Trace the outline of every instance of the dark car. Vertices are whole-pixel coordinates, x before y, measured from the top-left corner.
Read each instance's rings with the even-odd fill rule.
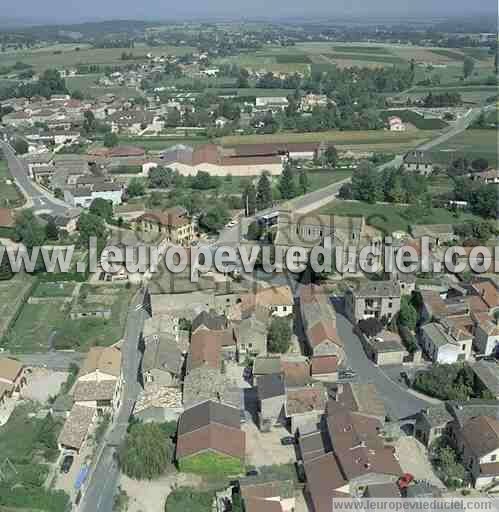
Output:
[[[295,441],[294,437],[290,436],[286,436],[286,437],[281,438],[281,445],[285,446],[290,445],[294,445],[295,443]]]
[[[402,381],[403,382],[409,387],[411,386],[411,382],[409,376],[406,372],[404,372],[404,371],[400,373],[400,377]]]
[[[246,476],[249,477],[254,476],[258,476],[259,474],[258,470],[254,469],[246,472]]]
[[[245,368],[243,372],[243,377],[246,381],[247,380],[251,379],[252,373],[252,369],[250,368]]]
[[[74,456],[72,455],[66,455],[63,460],[61,466],[60,471],[67,474],[70,470],[74,461]]]

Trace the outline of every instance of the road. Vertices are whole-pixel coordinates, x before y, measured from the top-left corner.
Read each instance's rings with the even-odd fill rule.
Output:
[[[122,405],[104,442],[104,446],[98,457],[95,468],[91,475],[89,483],[80,507],[82,512],[109,512],[113,510],[114,498],[117,489],[120,473],[116,456],[117,450],[125,437],[130,417],[135,403],[141,388],[137,380],[139,368],[140,356],[138,346],[146,315],[144,309],[136,310],[136,306],[144,301],[141,293],[140,296],[131,304],[127,322],[126,338],[122,348],[122,365],[124,382],[122,396]]]
[[[15,353],[4,352],[0,354],[1,356],[12,357],[22,362],[25,366],[34,367],[40,367],[55,371],[65,371],[69,369],[72,364],[76,364],[80,365],[85,355],[79,352],[63,351],[51,351],[46,353],[21,354]]]
[[[0,142],[0,148],[3,152],[7,161],[10,172],[19,187],[28,201],[31,208],[36,212],[40,213],[49,211],[55,215],[64,215],[70,207],[70,206],[63,202],[54,198],[44,191],[36,186],[28,175],[28,171],[26,165],[15,153],[11,146],[5,142]]]

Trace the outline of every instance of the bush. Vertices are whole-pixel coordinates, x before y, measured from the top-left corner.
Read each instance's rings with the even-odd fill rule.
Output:
[[[211,510],[213,501],[215,496],[213,492],[201,492],[189,487],[181,487],[172,491],[169,495],[166,501],[165,512],[203,512]]]
[[[292,332],[289,319],[285,318],[276,317],[272,319],[268,334],[268,350],[272,353],[285,353],[289,350]]]

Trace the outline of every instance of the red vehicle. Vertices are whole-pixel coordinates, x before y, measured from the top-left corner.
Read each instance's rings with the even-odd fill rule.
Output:
[[[414,479],[414,475],[407,473],[406,473],[401,477],[400,477],[397,483],[400,490],[407,488]]]

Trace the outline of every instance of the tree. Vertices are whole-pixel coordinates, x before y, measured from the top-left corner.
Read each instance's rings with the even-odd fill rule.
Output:
[[[257,202],[257,195],[256,190],[252,182],[249,182],[246,186],[243,195],[243,202],[245,210],[245,216],[252,216],[256,212]]]
[[[412,304],[409,296],[403,296],[401,299],[401,305],[400,310],[398,316],[398,321],[399,325],[406,327],[412,331],[414,331],[416,327],[418,315],[416,310]]]
[[[150,170],[148,178],[148,184],[149,188],[160,188],[158,189],[169,188],[173,184],[175,177],[175,171],[169,168],[157,167]]]
[[[263,173],[259,179],[257,186],[256,204],[258,210],[262,210],[268,208],[272,205],[272,196],[271,183],[267,173]]]
[[[71,98],[77,100],[83,100],[84,98],[83,92],[80,90],[73,90],[71,93]]]
[[[308,190],[309,185],[308,180],[308,175],[306,169],[301,169],[299,176],[299,183],[300,191],[302,194],[306,194]]]
[[[201,227],[207,231],[213,233],[218,232],[223,229],[229,220],[230,216],[228,211],[223,205],[219,204],[212,207],[208,209],[205,213],[201,215],[199,222],[200,227]]]
[[[327,164],[332,167],[336,167],[338,159],[338,153],[334,145],[329,145],[325,151],[324,155],[324,159]]]
[[[269,352],[274,353],[285,353],[289,350],[291,341],[292,332],[290,322],[287,318],[278,317],[274,317],[271,322],[267,336],[268,348]]]
[[[127,191],[128,197],[132,198],[134,197],[143,196],[145,193],[145,186],[144,181],[138,178],[132,178],[129,183],[127,187]]]
[[[346,183],[341,186],[339,191],[338,193],[338,197],[344,200],[349,200],[353,199],[353,195],[352,186],[350,183]]]
[[[441,443],[444,444],[437,448],[436,456],[438,472],[445,484],[449,487],[455,487],[461,485],[465,478],[465,474],[466,474],[464,466],[459,462],[455,452],[449,445]]]
[[[1,257],[0,258],[0,281],[10,280],[13,276],[13,274],[9,259],[5,248],[3,253]],[[1,255],[1,250],[0,253]]]
[[[49,240],[58,240],[59,238],[59,230],[53,217],[50,217],[45,227],[45,231],[46,237]]]
[[[358,327],[362,333],[371,338],[376,336],[382,331],[384,327],[382,322],[376,318],[369,318],[367,319],[363,319],[358,322]]]
[[[173,443],[170,438],[165,435],[160,425],[152,423],[144,424],[140,423],[136,423],[131,425],[124,442],[119,450],[118,458],[121,469],[128,477],[141,480],[146,479],[151,480],[159,477],[169,471],[174,469],[173,463],[174,447]]]
[[[105,147],[110,148],[117,146],[119,141],[117,134],[112,132],[109,132],[104,135],[104,139],[103,143]]]
[[[12,146],[17,154],[22,155],[28,153],[29,146],[26,140],[20,137],[15,137],[14,141],[12,142]]]
[[[354,172],[352,176],[352,191],[354,199],[371,203],[375,203],[375,202],[383,199],[383,191],[381,185],[381,179],[374,166],[368,162],[362,162]]]
[[[96,130],[97,123],[94,115],[92,111],[88,110],[84,112],[83,130],[87,133],[87,134],[92,133]]]
[[[107,222],[111,221],[113,214],[113,205],[111,201],[106,200],[102,198],[95,198],[92,202],[89,208],[90,213],[99,216]]]
[[[99,216],[91,213],[82,212],[78,220],[79,241],[81,246],[88,244],[90,237],[95,237],[100,240],[104,240],[106,233],[106,229],[103,218]]]
[[[475,64],[474,60],[470,57],[465,57],[463,64],[463,74],[465,79],[466,79],[472,75],[474,70]]]
[[[38,219],[31,210],[24,210],[17,215],[16,216],[15,227],[16,237],[17,241],[22,242],[26,247],[29,250],[36,246],[42,246],[46,239],[45,230]]]
[[[247,235],[247,239],[250,240],[260,240],[260,239],[263,234],[263,228],[261,224],[257,221],[253,221],[248,227]]]
[[[487,159],[483,158],[478,158],[474,160],[473,160],[471,164],[473,170],[476,171],[482,171],[486,170],[489,166],[489,163]]]
[[[282,199],[291,199],[296,196],[296,188],[294,174],[290,164],[288,162],[284,167],[283,171],[280,177],[279,184],[279,188],[281,195]]]
[[[165,506],[165,512],[203,512],[211,509],[213,504],[214,492],[202,491],[189,487],[180,487],[173,490],[168,496]]]

